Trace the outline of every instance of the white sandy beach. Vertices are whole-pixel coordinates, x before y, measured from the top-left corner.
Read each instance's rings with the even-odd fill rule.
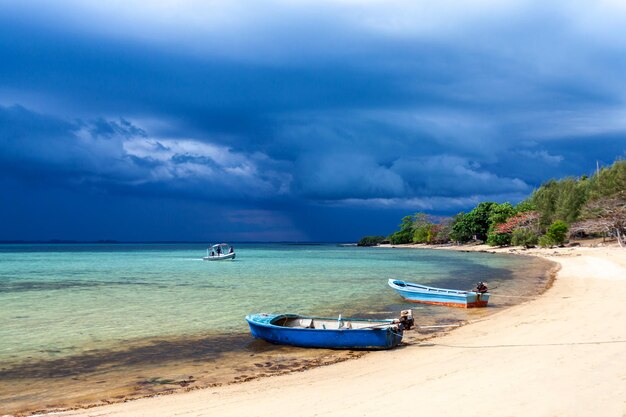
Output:
[[[263,416],[280,417],[309,416],[556,416],[626,416],[626,250],[615,247],[581,247],[532,251],[561,264],[561,269],[552,287],[542,296],[418,345],[413,345],[390,351],[375,352],[358,359],[287,375],[264,378],[239,384],[144,399],[59,414],[63,416],[221,416]]]

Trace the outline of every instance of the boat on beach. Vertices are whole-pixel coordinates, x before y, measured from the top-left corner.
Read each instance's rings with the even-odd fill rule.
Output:
[[[376,320],[359,318],[333,318],[313,317],[294,314],[252,314],[245,317],[253,336],[272,343],[313,348],[346,349],[365,349],[370,350],[389,349],[397,346],[402,341],[403,331],[411,328],[413,324],[412,310],[404,310],[399,319]]]
[[[234,260],[236,256],[234,249],[231,245],[224,243],[213,245],[207,248],[207,256],[203,257],[203,260],[209,261],[228,260]]]
[[[476,289],[472,291],[465,291],[432,287],[403,281],[394,279],[388,279],[388,285],[402,296],[407,301],[418,303],[456,307],[466,308],[483,307],[487,306],[490,294],[485,284],[481,282],[478,283]]]

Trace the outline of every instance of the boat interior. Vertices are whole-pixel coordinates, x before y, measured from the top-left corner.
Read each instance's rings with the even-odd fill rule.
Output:
[[[460,295],[464,295],[468,293],[468,291],[456,290],[440,288],[430,287],[406,282],[402,281],[393,281],[393,284],[399,287],[404,288],[415,291],[435,293],[454,294]]]
[[[284,327],[311,329],[323,329],[327,330],[350,329],[357,329],[372,328],[393,324],[388,321],[356,321],[348,319],[313,318],[309,317],[278,317],[271,322],[271,324]]]

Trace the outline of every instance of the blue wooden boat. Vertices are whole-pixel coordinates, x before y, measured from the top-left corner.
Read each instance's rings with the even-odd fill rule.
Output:
[[[486,307],[489,299],[490,295],[485,284],[481,282],[477,284],[476,290],[470,291],[464,291],[431,287],[403,281],[402,280],[388,279],[388,285],[400,294],[407,301],[426,304],[439,305],[467,308],[480,307]]]
[[[245,317],[253,336],[272,343],[314,348],[347,349],[389,349],[395,347],[401,342],[404,330],[410,328],[413,324],[413,320],[410,310],[405,310],[401,319],[387,320],[375,320],[352,318],[330,318],[303,316],[296,314],[253,314]]]

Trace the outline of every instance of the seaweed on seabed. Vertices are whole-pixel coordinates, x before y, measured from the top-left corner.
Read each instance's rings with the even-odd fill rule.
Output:
[[[160,385],[177,384],[177,382],[171,379],[167,379],[159,377],[154,377],[147,379],[138,383],[141,385]]]

